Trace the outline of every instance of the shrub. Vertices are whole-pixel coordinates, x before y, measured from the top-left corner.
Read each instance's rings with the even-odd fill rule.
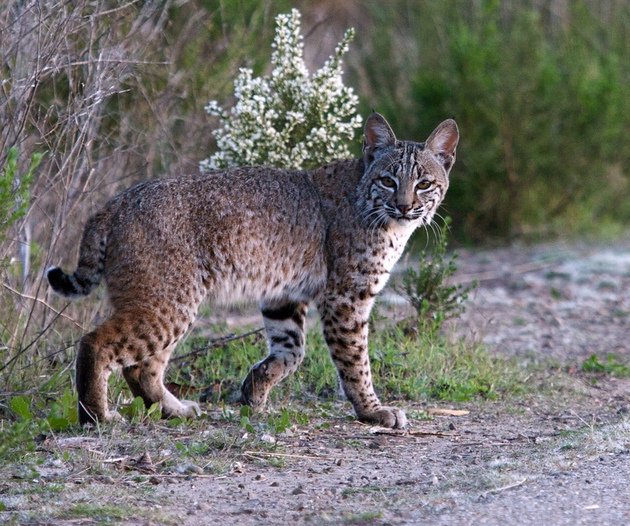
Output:
[[[388,11],[374,5],[371,14],[381,26],[396,24],[397,32],[384,32],[357,44],[365,50],[355,74],[362,82],[362,92],[371,104],[391,112],[393,127],[422,138],[445,116],[454,116],[462,132],[454,183],[447,198],[449,212],[470,240],[526,235],[540,237],[566,232],[592,231],[594,226],[630,222],[629,178],[630,146],[626,133],[630,126],[630,56],[626,38],[630,24],[630,8],[627,3],[578,0],[566,4],[564,10],[541,3],[488,0],[473,3],[454,0],[412,3],[398,0]],[[393,61],[383,64],[382,56],[391,56]]]
[[[30,187],[33,179],[33,175],[42,160],[43,154],[39,153],[33,154],[26,172],[20,174],[18,166],[18,148],[12,147],[8,150],[4,164],[0,169],[0,240],[2,240],[3,235],[10,226],[27,212],[29,205]]]
[[[469,286],[449,284],[449,280],[457,270],[457,254],[447,255],[446,250],[448,242],[448,230],[450,226],[451,220],[448,216],[439,230],[435,245],[430,256],[423,250],[420,255],[417,272],[413,267],[407,268],[403,276],[401,285],[395,287],[396,291],[405,297],[415,310],[420,331],[438,332],[445,320],[459,316],[465,308],[464,303],[470,291],[476,287],[476,282]]]
[[[273,70],[269,76],[254,77],[251,69],[242,68],[234,83],[235,104],[228,113],[214,99],[205,108],[209,114],[219,117],[220,127],[214,131],[218,149],[215,154],[199,164],[202,171],[237,165],[267,165],[298,169],[316,166],[340,157],[349,156],[348,144],[362,121],[356,113],[358,99],[351,88],[344,86],[342,80],[342,59],[355,32],[349,28],[333,54],[319,70],[310,77],[303,59],[303,40],[300,31],[300,13],[294,9],[287,15],[277,15],[277,24],[271,59]]]

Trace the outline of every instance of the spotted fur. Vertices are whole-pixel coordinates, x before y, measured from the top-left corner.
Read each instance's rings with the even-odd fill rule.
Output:
[[[404,427],[407,421],[402,410],[382,406],[373,389],[367,346],[369,312],[414,229],[430,223],[445,194],[459,136],[455,121],[445,120],[424,143],[397,140],[385,119],[376,113],[366,121],[363,159],[336,162],[311,171],[289,171],[265,167],[239,168],[197,176],[156,180],[142,183],[116,196],[87,223],[81,243],[77,268],[71,275],[56,267],[47,272],[52,289],[66,296],[87,295],[104,277],[113,313],[104,323],[81,339],[76,366],[80,421],[84,423],[115,418],[107,403],[107,377],[119,366],[133,394],[142,397],[147,405],[160,402],[164,416],[192,416],[200,412],[197,403],[179,400],[164,387],[164,371],[174,347],[189,328],[204,298],[219,304],[245,300],[259,300],[265,324],[269,354],[253,367],[242,384],[242,401],[256,408],[263,406],[272,387],[299,367],[305,352],[304,324],[308,303],[316,304],[322,322],[324,335],[347,396],[360,420],[390,427]]]

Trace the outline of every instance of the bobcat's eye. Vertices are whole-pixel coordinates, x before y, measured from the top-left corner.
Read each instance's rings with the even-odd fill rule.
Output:
[[[431,181],[425,180],[420,182],[416,185],[416,190],[425,190],[431,187],[432,183]]]
[[[386,176],[385,177],[381,177],[379,181],[382,186],[386,188],[391,189],[396,188],[396,184],[395,180],[390,177]]]

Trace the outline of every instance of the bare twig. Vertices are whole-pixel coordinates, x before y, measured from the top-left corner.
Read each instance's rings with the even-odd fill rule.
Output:
[[[491,489],[481,494],[481,497],[485,497],[490,494],[493,494],[513,489],[522,485],[527,481],[527,478],[525,478],[521,480],[511,484],[496,488]]]
[[[26,353],[30,349],[49,329],[52,325],[59,317],[63,313],[63,309],[41,330],[29,344],[23,347],[19,348],[15,355],[4,364],[0,368],[0,373],[6,369],[17,361],[19,357]]]
[[[374,432],[374,434],[381,435],[399,436],[403,437],[408,436],[426,436],[449,437],[457,437],[461,435],[455,433],[437,432],[431,431],[409,430],[401,430],[399,433],[395,430],[391,430],[381,429]]]
[[[67,304],[60,312],[41,298],[26,294],[20,292],[4,282],[1,283],[1,285],[6,289],[24,299],[25,299],[37,302],[49,309],[57,315],[62,317],[70,321],[76,325],[80,329],[85,332],[86,328],[70,316],[62,313],[67,308]]]
[[[243,456],[254,457],[270,457],[291,458],[302,459],[335,460],[335,458],[330,456],[322,455],[310,455],[294,454],[274,452],[252,451],[246,451],[242,453]]]
[[[171,363],[181,360],[188,357],[205,353],[210,350],[224,346],[226,343],[245,338],[261,332],[265,329],[261,327],[242,334],[232,334],[211,340],[209,344],[207,345],[171,359]]]

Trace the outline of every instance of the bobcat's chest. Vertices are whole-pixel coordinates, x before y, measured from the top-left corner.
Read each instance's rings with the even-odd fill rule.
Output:
[[[414,228],[391,228],[382,232],[377,236],[368,233],[366,238],[367,248],[363,250],[359,249],[355,254],[351,273],[356,284],[360,287],[365,286],[372,296],[377,295],[387,283],[391,271],[403,252],[406,244]]]

